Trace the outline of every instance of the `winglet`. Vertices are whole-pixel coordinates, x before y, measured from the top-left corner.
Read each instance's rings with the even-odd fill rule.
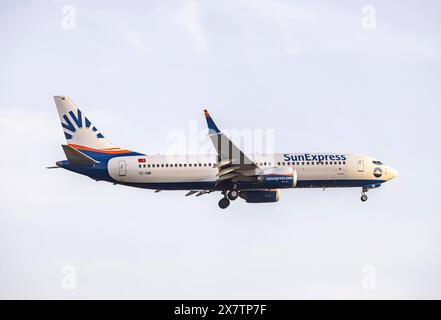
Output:
[[[209,127],[209,134],[216,134],[220,133],[220,131],[212,119],[210,115],[207,110],[204,109],[204,113],[206,118],[208,129]]]

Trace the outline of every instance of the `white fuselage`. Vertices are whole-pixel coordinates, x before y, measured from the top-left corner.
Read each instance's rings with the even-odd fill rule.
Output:
[[[395,170],[370,157],[360,155],[325,153],[287,153],[283,154],[264,155],[256,154],[251,156],[252,161],[256,163],[260,169],[275,167],[292,167],[297,173],[298,187],[339,187],[372,185],[392,179],[396,174]],[[177,156],[159,155],[151,155],[147,156],[124,156],[111,159],[108,164],[108,172],[112,179],[120,183],[133,184],[153,184],[156,189],[158,184],[211,182],[216,181],[219,170],[215,165],[217,163],[216,155],[181,155]]]

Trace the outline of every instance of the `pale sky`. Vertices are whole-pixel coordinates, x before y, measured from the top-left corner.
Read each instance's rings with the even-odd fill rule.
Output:
[[[223,1],[94,1],[33,1],[0,3],[0,134],[3,146],[0,160],[3,176],[0,188],[0,298],[174,298],[178,299],[291,298],[441,298],[441,208],[439,197],[441,70],[441,1],[271,1]],[[256,205],[237,200],[224,212],[218,208],[219,193],[197,197],[184,197],[185,191],[157,193],[99,182],[62,170],[46,171],[45,167],[65,158],[60,145],[65,143],[52,95],[69,95],[112,143],[148,154],[164,153],[170,149],[168,134],[177,129],[186,132],[190,126],[206,128],[202,111],[206,106],[220,128],[273,130],[276,152],[329,152],[360,153],[378,158],[399,171],[398,178],[371,192],[367,203],[360,202],[360,189],[282,190],[280,203]],[[375,10],[375,28],[366,28],[364,10]],[[65,286],[66,270],[74,270],[75,288]],[[362,285],[373,278],[375,286]]]

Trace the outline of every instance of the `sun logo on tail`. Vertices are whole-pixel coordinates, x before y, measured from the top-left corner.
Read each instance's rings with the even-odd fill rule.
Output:
[[[98,139],[103,139],[104,137],[98,130],[88,119],[87,117],[83,116],[82,112],[78,108],[76,116],[73,111],[69,111],[67,114],[63,115],[64,122],[61,122],[62,128],[63,126],[65,136],[67,140],[73,139],[73,135],[77,130],[77,128],[80,129],[84,127],[88,129],[92,130]]]

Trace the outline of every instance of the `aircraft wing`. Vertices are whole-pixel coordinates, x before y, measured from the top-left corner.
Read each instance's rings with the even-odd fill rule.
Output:
[[[217,162],[215,166],[219,169],[217,176],[217,180],[220,181],[230,180],[235,181],[243,180],[247,177],[256,175],[261,169],[225,135],[219,130],[207,110],[204,110],[210,137],[217,152]]]
[[[188,194],[185,194],[186,197],[191,196],[195,194],[196,194],[196,197],[200,197],[199,196],[213,192],[213,190],[192,190],[188,192],[186,193]]]

